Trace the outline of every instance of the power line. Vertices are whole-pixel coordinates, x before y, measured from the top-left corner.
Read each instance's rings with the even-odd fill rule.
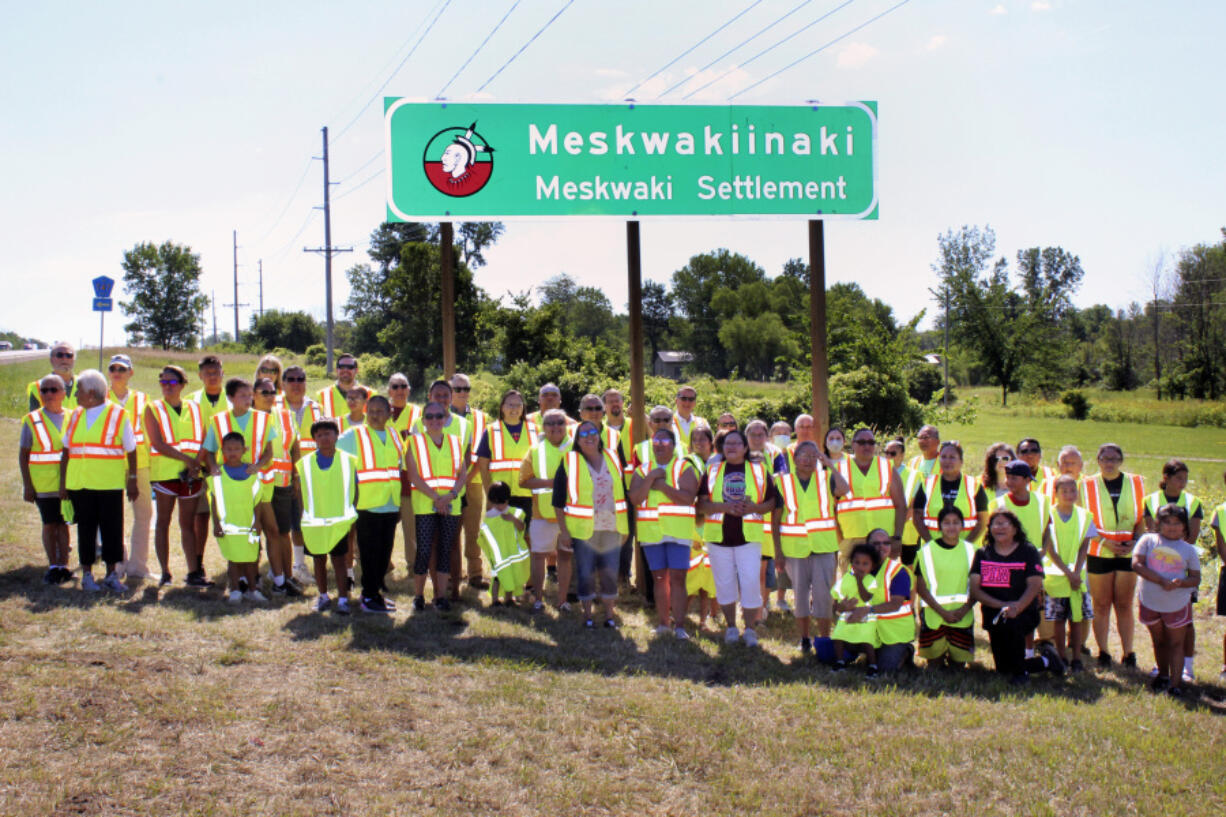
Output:
[[[294,244],[311,223],[319,211],[313,207],[309,212],[306,218],[300,227],[290,239],[281,247],[270,256],[271,261],[279,260]]]
[[[383,155],[383,149],[380,148],[356,169],[343,179],[337,182],[338,186],[344,184],[367,168],[371,164]]]
[[[284,206],[274,222],[255,244],[261,244],[270,237],[285,216],[302,186],[311,168],[311,165],[314,160],[313,157],[307,160],[306,165],[296,185],[286,201]]]
[[[358,112],[336,135],[332,140],[337,142],[354,125],[369,106],[379,99],[386,87],[405,65],[428,35],[452,1],[446,0],[443,5],[421,36],[406,55],[372,96]]]
[[[841,35],[774,72],[744,88],[728,98],[730,100],[773,78],[821,52],[840,41],[907,4],[911,0],[902,0],[900,2]]]
[[[477,92],[481,92],[495,79],[542,34],[560,17],[563,12],[573,4],[574,0],[567,0],[563,7],[557,12],[517,51],[477,89]]]
[[[356,192],[369,183],[380,176],[385,172],[385,168],[382,168],[377,171],[355,186],[334,197],[334,201],[338,201]]]
[[[852,4],[855,0],[846,0],[844,2],[780,40],[760,51],[749,59],[734,66],[710,81],[686,94],[682,99],[687,99],[713,84],[721,80],[737,70],[743,68],[797,36],[818,23],[823,21],[840,10]]]
[[[513,4],[471,55],[465,61],[439,91],[436,95],[435,99],[442,99],[443,94],[459,75],[472,61],[476,57],[489,41],[492,37],[502,26],[510,15],[520,3],[522,0],[516,0]]]
[[[694,74],[683,78],[656,97],[661,98],[685,84],[711,67],[778,24],[805,6],[812,2],[812,0],[803,0],[799,4],[752,35],[739,43],[702,67]]]
[[[628,97],[637,89],[648,82],[705,43],[762,2],[764,0],[755,0],[750,5],[704,37],[666,64],[625,92],[624,97]]]

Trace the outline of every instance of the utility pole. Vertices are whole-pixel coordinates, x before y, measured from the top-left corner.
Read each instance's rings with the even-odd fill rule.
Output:
[[[212,308],[213,340],[213,344],[217,343],[218,338],[217,319],[217,308],[215,290],[212,290],[211,304]]]
[[[258,266],[259,264],[259,315],[262,320],[264,312],[263,292],[262,269],[262,259],[259,259]]]
[[[233,300],[234,314],[234,342],[239,342],[239,312],[238,289],[237,239],[237,233],[235,229],[233,232],[233,278],[234,296]]]
[[[946,281],[945,290],[944,309],[945,313],[944,318],[944,349],[942,357],[943,369],[943,407],[947,410],[949,406],[949,365],[948,361],[949,347],[950,317],[950,294],[948,281]]]
[[[328,128],[324,125],[322,132],[323,152],[322,156],[323,168],[323,203],[325,234],[325,245],[321,248],[304,248],[304,252],[322,253],[325,258],[326,339],[326,371],[329,378],[333,377],[334,347],[334,329],[332,295],[332,276],[331,263],[333,253],[352,252],[352,248],[334,248],[331,243],[330,214],[330,191],[328,141]]]

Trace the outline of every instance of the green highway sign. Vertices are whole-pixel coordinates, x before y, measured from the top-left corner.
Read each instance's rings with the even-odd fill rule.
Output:
[[[469,220],[574,216],[629,218],[714,216],[877,219],[876,180],[877,110],[874,101],[840,105],[756,106],[497,104],[422,103],[386,97],[387,221]]]

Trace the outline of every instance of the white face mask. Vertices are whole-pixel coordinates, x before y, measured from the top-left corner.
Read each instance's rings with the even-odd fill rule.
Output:
[[[773,439],[776,446],[781,449],[786,448],[790,443],[790,435],[775,435]]]
[[[504,511],[502,511],[496,508],[489,508],[485,514],[486,518],[490,518],[491,519],[500,517]]]
[[[844,444],[843,440],[835,438],[827,441],[826,446],[831,455],[838,455],[843,450]]]

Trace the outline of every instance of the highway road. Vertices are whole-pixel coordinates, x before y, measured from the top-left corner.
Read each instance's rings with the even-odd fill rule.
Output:
[[[10,363],[40,359],[48,359],[49,352],[45,349],[38,350],[8,350],[0,351],[0,365]]]

